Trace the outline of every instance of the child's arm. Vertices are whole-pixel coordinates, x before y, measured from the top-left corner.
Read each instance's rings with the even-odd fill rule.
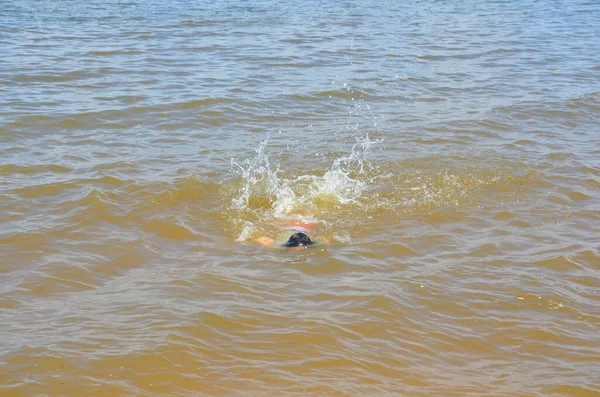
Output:
[[[265,246],[275,244],[275,240],[271,238],[264,236],[254,240],[258,243]]]

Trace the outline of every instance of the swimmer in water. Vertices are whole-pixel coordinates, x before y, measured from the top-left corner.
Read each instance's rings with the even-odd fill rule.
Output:
[[[283,230],[293,231],[293,233],[285,243],[280,246],[288,248],[299,247],[306,247],[309,245],[315,244],[308,235],[308,232],[313,231],[313,227],[311,225],[297,221],[292,222],[292,223],[285,226]],[[257,239],[256,240],[259,244],[267,246],[268,245],[273,245],[277,242],[275,240],[269,237],[264,236]]]
[[[307,234],[301,232],[297,232],[293,234],[283,246],[287,247],[291,247],[306,246],[313,244],[312,240],[310,238]]]
[[[303,247],[314,244],[314,243],[306,233],[300,232],[294,232],[289,238],[282,246],[287,248],[298,247]],[[267,237],[260,237],[255,241],[262,245],[271,245],[275,244],[275,240],[271,238]]]

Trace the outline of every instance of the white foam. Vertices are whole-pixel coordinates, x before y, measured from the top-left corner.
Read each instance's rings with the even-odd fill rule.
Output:
[[[359,204],[358,199],[369,186],[365,172],[370,166],[366,158],[374,142],[367,136],[357,139],[349,153],[334,160],[330,169],[320,175],[319,169],[302,175],[294,175],[295,170],[285,171],[271,165],[270,159],[267,153],[268,141],[262,141],[256,151],[256,155],[241,162],[231,160],[232,168],[242,177],[242,183],[237,194],[232,199],[231,208],[238,211],[243,225],[238,240],[247,240],[256,230],[256,225],[247,219],[264,221],[270,219],[284,219],[290,217],[299,218],[303,212],[311,213],[304,216],[307,221],[319,221],[323,219],[323,212],[330,208],[352,204]]]

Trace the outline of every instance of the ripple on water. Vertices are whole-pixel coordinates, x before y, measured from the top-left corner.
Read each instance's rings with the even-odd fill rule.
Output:
[[[2,315],[0,395],[161,395],[436,396],[598,396],[598,296],[598,199],[599,177],[597,62],[598,9],[589,2],[403,2],[401,7],[384,2],[365,6],[353,1],[320,5],[220,2],[198,5],[186,0],[167,5],[150,2],[71,2],[68,7],[44,0],[0,5],[5,29],[0,33],[3,55],[0,77],[8,87],[0,113],[0,306]],[[291,222],[314,222],[316,246],[296,251],[255,245],[254,238],[279,234]]]

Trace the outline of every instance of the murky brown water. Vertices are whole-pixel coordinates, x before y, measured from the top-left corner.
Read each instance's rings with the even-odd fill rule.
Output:
[[[422,2],[347,2],[328,5],[311,1],[145,2],[135,1],[52,2],[1,2],[0,6],[0,396],[600,396],[600,51],[600,3],[592,1]],[[316,245],[299,251],[255,244],[262,235],[284,242],[289,222],[313,222]]]

